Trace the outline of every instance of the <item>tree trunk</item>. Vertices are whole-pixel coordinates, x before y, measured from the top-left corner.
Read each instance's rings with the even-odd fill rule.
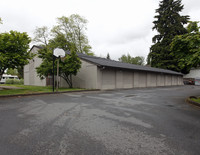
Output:
[[[1,70],[0,71],[0,82],[1,80],[5,70],[3,69]]]
[[[72,75],[70,75],[70,80],[71,84],[70,88],[73,88],[72,77]]]
[[[66,81],[69,86],[69,88],[72,88],[72,79],[70,75],[69,76],[65,75],[61,75],[62,78]]]
[[[0,74],[0,82],[2,78],[2,76],[3,74]]]

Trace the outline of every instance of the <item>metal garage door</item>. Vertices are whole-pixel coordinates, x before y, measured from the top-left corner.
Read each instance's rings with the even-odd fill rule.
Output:
[[[110,69],[106,69],[102,71],[102,89],[115,89],[116,88],[115,83],[116,85],[115,70]]]

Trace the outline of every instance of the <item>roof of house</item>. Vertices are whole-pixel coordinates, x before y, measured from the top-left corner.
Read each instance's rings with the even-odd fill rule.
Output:
[[[81,53],[78,53],[78,56],[82,59],[86,61],[90,62],[99,66],[106,67],[118,68],[125,69],[134,70],[143,71],[156,72],[168,74],[180,75],[184,75],[181,73],[169,70],[157,68],[150,67],[146,66],[136,65],[128,63],[125,63],[117,61],[107,59],[93,56],[89,56]]]
[[[40,49],[44,48],[42,46],[34,45],[33,45],[29,51],[31,51],[34,47]]]
[[[157,68],[145,66],[132,64],[128,63],[125,63],[117,61],[107,59],[99,57],[86,55],[87,54],[77,53],[78,57],[86,61],[97,65],[97,66],[104,67],[108,67],[117,68],[133,70],[144,71],[161,73],[170,74],[179,75],[183,75],[182,73],[173,71],[170,70]],[[34,45],[31,49],[34,47],[42,49],[41,48],[43,47]],[[71,52],[66,52],[66,54],[68,54]]]

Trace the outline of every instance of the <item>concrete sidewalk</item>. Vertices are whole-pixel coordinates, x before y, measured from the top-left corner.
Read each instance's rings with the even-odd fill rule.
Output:
[[[5,95],[0,95],[0,98],[16,97],[23,96],[27,96],[42,95],[54,94],[69,93],[84,92],[95,92],[95,91],[99,92],[101,90],[97,89],[93,89],[91,90],[77,90],[67,91],[63,91],[55,92],[57,91],[53,92],[38,92],[23,94],[19,94]],[[14,88],[5,88],[8,89],[23,89],[25,88],[15,87],[17,88],[12,87]],[[1,91],[1,86],[0,89]]]

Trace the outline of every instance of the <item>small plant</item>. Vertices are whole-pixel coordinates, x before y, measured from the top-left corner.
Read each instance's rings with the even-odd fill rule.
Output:
[[[200,98],[196,98],[198,97],[194,98],[191,98],[191,100],[196,101],[194,102],[200,103]]]
[[[12,84],[23,85],[24,84],[24,80],[22,79],[7,79],[6,82],[6,84]]]

